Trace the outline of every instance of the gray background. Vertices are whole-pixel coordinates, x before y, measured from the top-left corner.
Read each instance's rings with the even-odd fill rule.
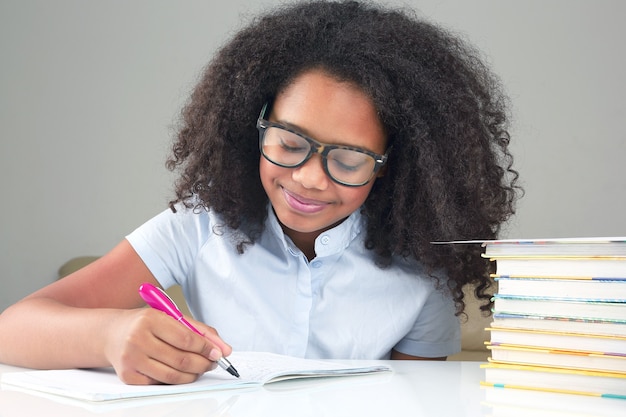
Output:
[[[278,1],[237,0],[221,1],[158,1],[0,0],[0,234],[0,310],[55,279],[58,267],[73,256],[104,254],[136,227],[165,208],[171,193],[172,176],[164,167],[175,120],[199,73],[216,48],[258,11]],[[512,149],[527,193],[502,237],[520,238],[610,235],[626,235],[624,213],[626,180],[622,172],[626,149],[623,123],[626,118],[626,53],[624,49],[626,1],[535,0],[423,1],[387,2],[415,7],[421,14],[464,36],[481,49],[506,88],[513,102]]]

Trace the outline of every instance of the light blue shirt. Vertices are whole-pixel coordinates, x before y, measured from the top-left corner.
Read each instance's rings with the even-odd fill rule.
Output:
[[[388,359],[392,349],[411,355],[427,357],[447,356],[460,351],[460,328],[451,297],[445,292],[435,289],[433,280],[423,274],[418,263],[397,259],[387,268],[381,269],[373,262],[371,252],[364,248],[361,216],[357,211],[336,227],[321,234],[315,241],[316,257],[310,262],[283,232],[270,206],[266,228],[254,245],[248,245],[243,255],[237,253],[232,232],[226,227],[214,228],[223,223],[212,211],[196,213],[179,206],[176,214],[167,209],[131,233],[127,239],[164,289],[180,283],[191,312],[195,318],[216,328],[222,338],[236,350],[266,351],[306,358],[363,359]]]

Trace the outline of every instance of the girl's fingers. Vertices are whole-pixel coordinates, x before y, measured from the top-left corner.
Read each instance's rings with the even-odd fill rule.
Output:
[[[153,333],[154,337],[153,344],[149,351],[152,358],[167,365],[184,372],[203,373],[214,367],[214,361],[221,357],[221,349],[217,346],[209,339],[198,334],[172,319],[167,316],[167,322],[154,328]]]
[[[144,309],[134,312],[125,330],[118,337],[118,342],[115,348],[112,362],[120,379],[129,384],[150,384],[157,383],[178,384],[192,382],[204,373],[215,368],[214,357],[221,358],[221,350],[217,347],[207,338],[197,334],[165,314],[152,309]]]
[[[148,361],[143,363],[141,367],[137,369],[137,373],[142,374],[146,381],[154,381],[165,384],[184,384],[193,382],[206,372],[216,368],[216,363],[207,360],[206,365],[200,372],[183,371],[178,367],[166,362],[156,359],[151,358]],[[155,382],[147,382],[151,384]],[[141,377],[136,378],[141,379]]]
[[[140,362],[136,368],[126,370],[122,372],[118,372],[118,376],[124,383],[132,385],[165,384],[184,384],[193,382],[199,378],[204,372],[198,373],[188,372],[184,372],[158,360],[150,358],[148,360]],[[214,368],[216,364],[212,364],[207,371]]]
[[[206,339],[208,339],[213,346],[218,349],[221,354],[218,358],[211,359],[216,360],[223,356],[229,356],[232,352],[232,347],[223,340],[222,340],[217,331],[217,330],[203,323],[190,318],[187,318],[194,327],[201,331]]]

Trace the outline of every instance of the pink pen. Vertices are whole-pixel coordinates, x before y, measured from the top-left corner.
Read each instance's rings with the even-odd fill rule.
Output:
[[[199,335],[204,336],[201,332],[185,319],[183,315],[172,299],[161,289],[149,283],[143,283],[139,289],[139,293],[142,298],[148,305],[169,315]],[[240,377],[238,372],[226,358],[222,357],[217,361],[218,365],[227,371],[232,375],[238,378]]]

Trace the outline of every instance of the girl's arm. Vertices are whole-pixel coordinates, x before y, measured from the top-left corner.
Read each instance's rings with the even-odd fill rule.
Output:
[[[137,292],[142,282],[158,283],[128,242],[124,240],[108,254],[78,271],[26,297],[0,314],[0,362],[34,368],[71,368],[113,366],[121,379],[129,384],[170,383],[184,383],[193,381],[200,375],[216,366],[214,360],[230,354],[231,348],[218,337],[214,329],[194,321],[205,337],[196,334],[165,314],[149,308],[141,308],[144,304]]]

